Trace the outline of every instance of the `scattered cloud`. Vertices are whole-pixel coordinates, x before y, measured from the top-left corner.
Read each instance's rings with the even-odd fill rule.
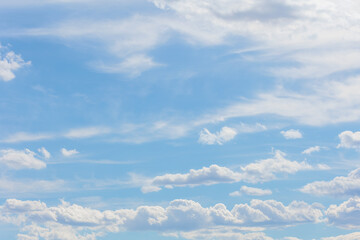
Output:
[[[43,156],[44,158],[48,159],[52,156],[51,155],[44,147],[42,147],[38,149],[38,153],[39,151]]]
[[[0,45],[0,80],[6,81],[10,81],[14,79],[15,77],[15,71],[27,65],[31,64],[30,60],[29,62],[25,62],[20,55],[16,54],[12,51],[8,51],[5,47]]]
[[[310,147],[306,149],[302,152],[302,154],[306,154],[309,155],[313,153],[314,152],[319,152],[321,150],[320,146],[312,146],[314,147]]]
[[[290,139],[299,139],[303,137],[301,132],[298,130],[291,129],[286,131],[283,131],[279,132],[285,137],[283,138]]]
[[[97,64],[96,67],[98,70],[109,73],[123,73],[127,74],[131,77],[136,77],[140,76],[142,72],[146,71],[155,67],[161,66],[163,65],[155,62],[154,62],[152,58],[142,54],[140,55],[133,55],[125,59],[120,63],[115,65],[111,65]]]
[[[268,189],[253,188],[253,187],[242,186],[240,190],[241,191],[236,191],[229,194],[231,196],[240,196],[244,194],[247,195],[256,196],[260,196],[271,195],[272,193],[272,191]]]
[[[237,135],[237,131],[233,128],[230,128],[225,126],[218,132],[214,134],[209,131],[208,129],[204,128],[200,133],[199,139],[198,142],[204,144],[210,145],[217,144],[222,145],[222,144],[231,140]]]
[[[321,239],[323,240],[356,240],[360,239],[360,232],[355,232],[353,233],[348,234],[344,235],[341,235],[333,237],[325,237]]]
[[[87,128],[82,128],[72,129],[63,135],[68,138],[88,138],[109,133],[111,131],[109,128],[105,127],[85,127]]]
[[[276,174],[293,174],[302,170],[311,170],[315,169],[322,170],[324,166],[318,166],[314,167],[305,162],[298,162],[285,159],[285,153],[280,151],[276,151],[273,158],[258,161],[254,163],[251,163],[241,168],[241,171],[235,171],[228,168],[216,165],[212,165],[209,167],[204,167],[198,170],[191,169],[189,173],[181,174],[166,174],[161,176],[157,176],[152,179],[143,180],[144,184],[141,190],[145,193],[149,192],[153,189],[155,191],[159,191],[161,187],[169,188],[178,187],[183,187],[187,186],[192,187],[202,185],[210,185],[224,183],[231,183],[243,181],[252,183],[267,182],[276,179]]]
[[[325,215],[326,213],[328,223],[334,225],[338,227],[349,229],[358,229],[360,226],[360,197],[356,196],[344,202],[339,205],[330,205],[328,209],[326,210]]]
[[[18,132],[2,140],[1,142],[10,143],[14,143],[30,141],[36,141],[50,139],[54,138],[55,136],[51,134],[44,133],[40,133],[36,134],[23,132]]]
[[[61,151],[62,155],[66,157],[69,157],[75,155],[79,153],[76,149],[68,150],[64,148],[62,148]]]
[[[335,177],[332,181],[317,181],[306,185],[299,190],[303,192],[316,195],[328,195],[335,196],[344,195],[348,195],[352,196],[360,194],[360,168],[352,171],[346,176]]]
[[[339,134],[340,141],[340,144],[337,146],[338,148],[342,147],[343,148],[347,148],[360,149],[360,132],[345,131]]]
[[[7,149],[2,149],[4,150],[0,150],[0,163],[7,166],[8,168],[17,170],[24,169],[42,169],[46,167],[46,163],[36,158],[36,153],[31,151],[28,149],[23,150]]]
[[[60,205],[49,208],[45,203],[38,201],[23,201],[15,199],[8,199],[0,208],[0,221],[21,225],[21,236],[28,239],[49,236],[48,234],[64,232],[58,235],[53,235],[58,239],[65,240],[68,235],[77,239],[87,239],[88,235],[95,237],[109,232],[130,231],[158,231],[173,235],[180,232],[186,238],[191,239],[196,235],[200,237],[204,234],[201,230],[217,228],[221,226],[238,227],[286,226],[300,223],[321,222],[323,217],[322,211],[315,205],[310,205],[304,202],[295,201],[286,206],[274,200],[253,200],[248,204],[236,204],[232,210],[228,210],[225,205],[221,203],[205,208],[197,202],[190,200],[178,199],[171,202],[166,208],[159,206],[140,206],[136,209],[122,209],[101,211],[62,201]],[[223,230],[218,230],[212,233],[225,236],[224,227]],[[257,234],[245,235],[251,239]],[[258,237],[264,237],[262,233],[258,233]],[[233,233],[227,232],[230,237]],[[268,240],[271,238],[259,238]]]

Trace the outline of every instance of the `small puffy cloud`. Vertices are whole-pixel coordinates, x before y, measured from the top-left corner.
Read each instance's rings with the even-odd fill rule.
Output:
[[[70,129],[64,136],[68,138],[88,138],[100,135],[106,134],[110,132],[110,129],[105,127],[89,127],[85,128]]]
[[[40,148],[37,150],[42,154],[44,158],[48,159],[52,156],[51,155],[44,147]]]
[[[339,205],[332,205],[327,209],[325,213],[327,218],[328,223],[332,224],[338,227],[349,229],[356,229],[360,228],[360,197],[356,196],[344,202]]]
[[[236,191],[229,194],[231,196],[241,196],[242,194],[254,196],[258,196],[271,195],[272,193],[272,191],[268,189],[253,188],[253,187],[242,186],[240,190],[241,191]]]
[[[255,162],[242,167],[240,171],[235,171],[225,167],[219,166],[214,164],[209,167],[204,167],[198,170],[192,169],[187,173],[183,174],[178,173],[174,174],[167,174],[159,176],[146,180],[142,188],[143,193],[151,191],[149,190],[159,191],[161,187],[171,188],[176,187],[183,187],[187,186],[192,187],[202,185],[210,185],[224,183],[231,183],[243,181],[252,183],[267,182],[276,179],[277,174],[293,174],[299,171],[317,169],[321,170],[325,169],[321,166],[314,167],[305,162],[290,161],[285,158],[285,153],[277,150],[273,158],[266,159]]]
[[[356,240],[360,239],[360,232],[353,232],[355,233],[345,234],[347,235],[342,235],[331,237],[325,237],[321,239],[323,240]]]
[[[299,139],[303,137],[301,132],[299,130],[292,129],[285,131],[281,131],[280,133],[285,137],[283,138],[290,139]]]
[[[210,145],[217,144],[222,145],[222,144],[231,140],[237,135],[237,133],[236,129],[224,126],[220,131],[213,134],[208,129],[204,128],[200,133],[200,135],[198,141],[200,143]]]
[[[76,149],[68,150],[64,148],[62,148],[61,151],[62,155],[66,157],[69,157],[79,153]]]
[[[154,62],[152,58],[142,54],[138,54],[140,55],[133,55],[126,58],[121,62],[118,64],[108,65],[100,64],[94,65],[96,68],[104,72],[111,73],[123,73],[127,74],[131,77],[137,77],[141,75],[142,73],[155,67],[161,66],[163,65],[155,62]]]
[[[28,149],[23,150],[7,149],[2,149],[4,150],[0,150],[0,163],[12,169],[17,169],[15,170],[24,169],[42,169],[46,167],[46,163],[36,158],[36,153],[31,151]]]
[[[321,146],[313,146],[315,147],[310,147],[306,149],[302,152],[302,154],[306,154],[309,155],[314,152],[319,152],[321,148],[319,147]]]
[[[16,54],[12,51],[10,51],[6,52],[6,48],[0,45],[0,80],[7,81],[9,81],[15,78],[14,70],[15,71],[16,71],[24,66],[32,64],[30,62],[26,62],[22,59],[20,55]]]
[[[348,195],[352,196],[360,194],[360,168],[352,171],[346,176],[335,177],[332,181],[318,181],[310,183],[301,188],[300,191],[311,194],[318,195],[330,195],[335,196],[344,195]]]
[[[339,134],[340,141],[340,143],[337,147],[339,148],[341,147],[343,148],[347,148],[360,149],[360,132],[345,131]]]

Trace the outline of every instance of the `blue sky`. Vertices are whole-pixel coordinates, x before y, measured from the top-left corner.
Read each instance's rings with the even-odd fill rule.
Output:
[[[3,239],[32,240],[158,239],[221,240],[360,240],[360,166],[359,162],[360,140],[360,94],[359,4],[355,1],[310,0],[147,0],[100,1],[90,0],[22,0],[0,1],[0,232]]]

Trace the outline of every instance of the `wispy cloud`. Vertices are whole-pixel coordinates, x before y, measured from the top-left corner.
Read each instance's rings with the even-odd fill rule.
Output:
[[[61,151],[62,155],[66,157],[70,157],[79,153],[76,149],[66,150],[68,149],[62,148]]]
[[[286,131],[283,131],[279,132],[285,137],[283,138],[290,139],[299,139],[303,137],[301,132],[298,130],[291,129]]]

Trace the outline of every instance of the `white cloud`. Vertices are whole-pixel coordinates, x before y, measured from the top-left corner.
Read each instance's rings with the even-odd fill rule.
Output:
[[[283,138],[290,139],[299,139],[303,137],[301,132],[298,130],[291,129],[286,131],[283,131],[279,132],[285,137]]]
[[[163,65],[155,62],[154,62],[152,58],[142,54],[140,55],[134,55],[130,56],[125,59],[120,63],[115,65],[93,64],[98,70],[109,73],[123,73],[127,74],[131,77],[136,77],[140,76],[142,72],[146,71],[155,67],[161,66]]]
[[[349,148],[360,149],[360,132],[345,131],[339,134],[340,141],[340,143],[337,147],[339,148],[341,147],[345,148]]]
[[[38,150],[41,154],[42,152],[43,157],[47,159],[48,159],[52,156],[51,155],[44,147],[40,148]]]
[[[188,239],[192,239],[197,236],[201,238],[207,230],[212,232],[214,237],[218,236],[229,237],[234,236],[236,228],[229,228],[227,232],[225,227],[240,227],[285,226],[301,223],[321,222],[323,215],[320,209],[314,205],[295,201],[286,206],[274,200],[263,201],[259,200],[252,200],[250,204],[236,204],[232,210],[228,210],[225,205],[220,203],[206,208],[191,200],[178,199],[171,202],[166,208],[159,206],[140,206],[136,209],[122,209],[101,211],[62,201],[60,205],[49,208],[45,203],[38,201],[23,201],[15,199],[8,199],[0,208],[0,221],[21,225],[21,236],[32,238],[41,237],[47,239],[70,239],[63,236],[77,237],[75,239],[85,239],[91,233],[93,237],[110,232],[129,231],[157,231],[174,235],[178,234]],[[256,236],[266,240],[271,240],[261,233],[249,233],[242,235],[249,240]],[[63,234],[51,235],[59,232],[62,228]]]
[[[349,176],[342,177],[344,176],[336,177],[330,181],[319,181],[307,184],[300,190],[303,192],[316,195],[330,195],[334,196],[345,195],[349,195],[351,196],[360,194],[360,167],[359,169],[354,170],[347,175]]]
[[[272,240],[274,239],[266,235],[266,234],[261,232],[243,233],[245,231],[241,228],[227,227],[223,227],[219,228],[215,228],[205,229],[187,232],[182,232],[178,234],[175,235],[175,237],[179,237],[180,236],[183,238],[193,240],[216,240],[220,239],[225,240]]]
[[[0,150],[0,163],[12,169],[16,169],[16,170],[29,168],[27,169],[42,169],[46,167],[46,163],[36,158],[36,153],[33,152],[28,149],[23,150],[7,149],[2,149],[4,150]]]
[[[51,139],[55,137],[54,135],[45,133],[40,133],[36,134],[23,132],[18,132],[2,140],[2,142],[9,143],[14,143],[28,141],[36,141],[48,139]]]
[[[30,65],[30,62],[26,62],[22,59],[20,55],[16,54],[12,51],[6,51],[6,48],[0,45],[0,80],[7,81],[9,81],[15,78],[15,76],[14,71],[15,71],[23,67],[23,66]]]
[[[222,144],[231,140],[237,135],[237,131],[233,128],[230,128],[225,126],[218,132],[214,134],[209,131],[208,129],[204,128],[200,133],[199,139],[199,143],[211,145],[216,144],[222,145]]]
[[[110,129],[105,127],[85,127],[87,128],[82,128],[72,129],[63,135],[68,138],[88,138],[100,135],[106,134],[110,132]]]
[[[306,149],[302,152],[302,154],[306,154],[309,155],[314,152],[319,152],[321,148],[319,147],[321,146],[312,146],[314,147],[310,147]]]
[[[62,155],[66,157],[69,157],[79,153],[76,149],[68,150],[64,148],[62,148],[61,151]]]
[[[241,196],[242,194],[254,196],[258,196],[271,195],[272,193],[272,191],[268,189],[253,188],[253,187],[242,186],[240,190],[241,191],[236,191],[229,194],[231,196]]]
[[[356,229],[360,227],[360,197],[356,196],[356,197],[351,198],[337,206],[338,205],[330,205],[328,209],[326,211],[327,220],[329,223],[334,225],[338,227],[349,229]]]
[[[144,184],[141,190],[145,193],[150,192],[152,188],[155,191],[159,191],[161,187],[169,188],[190,186],[191,187],[202,185],[210,185],[222,183],[231,183],[243,181],[246,182],[254,183],[270,181],[276,179],[276,174],[293,174],[302,170],[311,170],[316,169],[323,170],[322,166],[313,167],[305,162],[290,161],[285,158],[285,154],[280,151],[276,151],[274,157],[249,164],[241,168],[241,171],[234,171],[226,167],[222,167],[217,165],[212,165],[209,167],[204,167],[198,170],[191,169],[189,173],[181,174],[166,174],[161,176],[157,176],[152,179],[143,180]]]
[[[356,240],[360,239],[360,232],[355,232],[353,233],[348,234],[344,235],[341,235],[333,237],[325,237],[321,239],[323,240]]]

